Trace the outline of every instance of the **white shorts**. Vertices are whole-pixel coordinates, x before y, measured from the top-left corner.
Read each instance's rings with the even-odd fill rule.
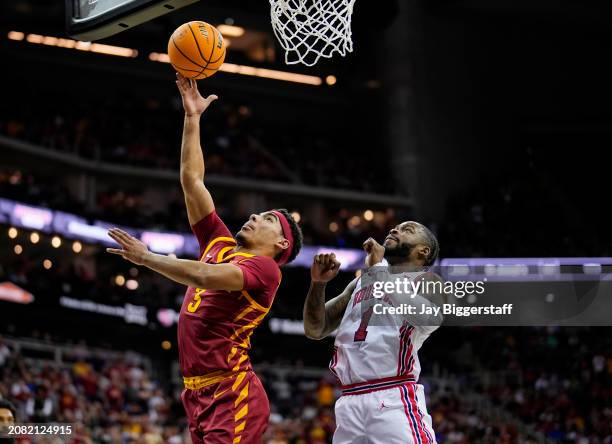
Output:
[[[432,420],[426,409],[423,385],[406,382],[405,384],[382,390],[341,396],[336,403],[335,410],[337,427],[333,439],[333,444],[432,444],[436,443],[435,435],[432,426]]]

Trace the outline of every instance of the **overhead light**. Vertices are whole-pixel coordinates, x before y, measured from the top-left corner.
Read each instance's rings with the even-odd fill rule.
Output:
[[[225,62],[219,69],[220,71],[243,75],[259,77],[277,80],[287,81],[297,83],[308,84],[318,86],[324,83],[320,77],[269,69],[229,63]],[[169,56],[165,53],[153,52],[149,54],[149,60],[164,63],[170,63]]]
[[[353,228],[359,225],[361,221],[360,217],[355,215],[350,218],[347,223],[348,223],[349,227]]]
[[[149,54],[149,60],[153,61],[166,63],[170,63],[169,56],[165,53],[161,53],[153,52]]]
[[[81,242],[77,241],[75,241],[72,246],[73,251],[76,253],[80,253],[82,250],[82,246]]]
[[[229,63],[224,63],[219,70],[222,71],[232,73],[266,78],[313,85],[318,86],[322,84],[321,78],[314,76],[275,70],[263,68],[258,68],[244,65],[240,65]]]
[[[26,38],[27,41],[31,43],[40,44],[42,44],[42,42],[44,38],[42,35],[34,34],[28,34]]]
[[[8,38],[11,40],[21,41],[22,40],[25,38],[25,34],[22,32],[14,31],[10,31],[8,34]]]
[[[58,248],[60,247],[62,242],[60,237],[58,236],[54,236],[51,241],[51,243],[54,248]]]
[[[51,260],[47,259],[46,258],[43,262],[43,267],[47,270],[48,270],[53,267],[51,266],[53,265]]]
[[[75,40],[35,34],[27,34],[17,31],[10,31],[7,36],[11,40],[25,40],[30,43],[74,49],[82,51],[98,53],[109,55],[132,58],[137,56],[138,52],[136,49],[104,44],[79,41]]]
[[[130,280],[127,280],[125,285],[127,289],[132,290],[136,290],[138,287],[139,286],[138,281],[137,281],[133,279],[128,279]]]
[[[35,244],[39,242],[40,240],[40,235],[36,232],[32,232],[30,236],[30,239],[31,243]]]
[[[291,213],[292,218],[294,219],[296,223],[299,223],[301,219],[301,216],[299,212],[295,211]]]
[[[364,210],[363,216],[366,221],[372,221],[374,217],[374,214],[372,210],[366,210],[365,212]]]
[[[20,255],[23,251],[23,249],[21,245],[18,244],[14,246],[14,253],[18,255]]]
[[[126,281],[124,276],[119,274],[115,278],[115,284],[118,286],[122,286],[125,284],[125,280]]]
[[[325,80],[326,80],[327,85],[332,86],[336,84],[337,80],[337,78],[333,75],[328,75]]]
[[[9,238],[14,239],[18,236],[18,230],[14,227],[10,227],[8,231],[8,234]]]
[[[245,34],[245,29],[241,27],[233,25],[227,24],[221,24],[217,26],[217,28],[221,33],[225,38],[225,36],[230,37],[240,37]]]

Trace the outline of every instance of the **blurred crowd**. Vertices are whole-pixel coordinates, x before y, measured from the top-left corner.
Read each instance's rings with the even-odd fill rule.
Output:
[[[279,125],[265,120],[245,104],[225,102],[214,105],[202,120],[202,143],[205,151],[207,172],[211,174],[357,190],[393,193],[393,188],[382,156],[371,158],[366,162],[345,161],[354,157],[361,135],[348,131],[343,133],[318,127],[309,129],[296,122],[291,125]],[[182,128],[182,115],[178,98],[167,100],[108,96],[96,107],[73,96],[48,97],[54,93],[45,91],[46,100],[32,109],[25,105],[31,102],[22,98],[14,102],[9,99],[0,108],[0,133],[18,140],[28,141],[55,150],[94,160],[141,167],[178,170],[180,154],[180,140]],[[28,91],[33,97],[37,91]]]
[[[458,336],[472,346],[466,368],[445,369],[443,376],[424,375],[421,382],[426,387],[428,411],[432,417],[438,443],[529,444],[547,440],[560,443],[605,444],[612,442],[612,407],[611,400],[612,358],[609,354],[609,340],[593,328],[526,328],[484,329],[464,328],[436,332],[439,341]],[[80,345],[61,362],[32,359],[12,350],[0,338],[0,396],[11,400],[17,407],[19,422],[70,422],[79,424],[74,442],[169,444],[189,443],[183,412],[179,400],[180,386],[171,381],[159,382],[155,368],[151,369],[140,355],[129,352],[102,358]],[[265,444],[330,444],[335,426],[333,407],[340,393],[337,383],[330,374],[302,371],[299,366],[291,369],[267,365],[257,371],[264,384],[271,404],[270,424],[264,440]]]
[[[486,329],[487,340],[482,342],[477,354],[481,362],[490,371],[505,371],[506,378],[493,378],[485,391],[487,398],[552,440],[564,442],[589,443],[606,443],[612,440],[612,341],[607,328],[571,328],[552,327],[544,328]]]
[[[139,355],[129,353],[113,358],[92,357],[85,349],[81,355],[77,347],[73,355],[73,362],[57,362],[27,358],[14,351],[0,364],[0,396],[10,400],[17,408],[17,422],[47,423],[55,422],[76,424],[75,431],[68,442],[72,444],[105,443],[181,444],[187,441],[184,429],[181,425],[181,411],[175,396],[170,396],[142,363]],[[0,350],[9,348],[0,340]],[[53,442],[35,440],[34,442]]]
[[[93,205],[87,205],[84,200],[75,195],[74,185],[69,179],[69,174],[62,177],[45,176],[13,168],[0,168],[0,197],[71,213],[92,220],[101,220],[130,227],[183,232],[190,232],[182,190],[177,183],[156,194],[146,194],[141,188],[112,185],[107,187],[100,187],[96,194]],[[383,238],[388,229],[397,223],[398,215],[393,209],[371,210],[348,209],[341,206],[327,206],[315,214],[319,216],[315,219],[305,214],[299,202],[289,204],[285,202],[265,202],[270,207],[287,207],[291,212],[298,211],[306,245],[313,244],[346,247],[360,247],[367,237]],[[240,201],[238,190],[230,195],[223,193],[215,193],[215,198],[217,210],[231,231],[236,232],[250,215],[249,207],[243,209],[235,203]]]

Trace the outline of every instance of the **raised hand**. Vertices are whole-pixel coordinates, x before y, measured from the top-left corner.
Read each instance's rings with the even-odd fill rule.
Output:
[[[382,261],[385,251],[385,247],[380,244],[374,239],[370,237],[363,244],[363,248],[367,255],[365,262],[367,267],[370,267]]]
[[[113,228],[108,231],[109,236],[121,246],[121,249],[113,248],[107,248],[106,250],[108,253],[120,255],[125,259],[138,265],[143,265],[145,256],[149,253],[147,246],[142,242],[121,229]]]
[[[208,107],[211,103],[218,99],[218,96],[214,95],[214,94],[204,98],[203,97],[198,90],[197,85],[195,80],[186,78],[179,73],[175,73],[177,78],[176,83],[181,95],[183,105],[186,115],[191,116],[200,116]]]
[[[315,255],[311,269],[311,280],[314,282],[328,282],[338,274],[341,263],[336,258],[334,253],[329,254],[321,254]]]

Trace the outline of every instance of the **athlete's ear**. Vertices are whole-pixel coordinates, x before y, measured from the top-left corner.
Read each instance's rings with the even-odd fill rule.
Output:
[[[427,258],[429,255],[431,251],[431,249],[429,246],[423,245],[422,245],[419,250],[419,253],[423,258]]]
[[[283,236],[276,244],[281,250],[285,250],[290,247],[290,242],[285,238]]]

